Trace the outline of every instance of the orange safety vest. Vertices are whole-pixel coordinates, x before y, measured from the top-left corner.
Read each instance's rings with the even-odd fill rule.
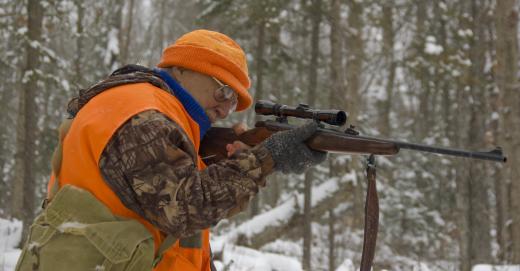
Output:
[[[137,220],[149,230],[154,238],[156,252],[165,237],[157,228],[133,211],[125,207],[121,201],[103,179],[98,164],[101,155],[106,145],[119,127],[136,114],[148,110],[156,110],[164,114],[177,123],[191,140],[198,153],[200,142],[199,125],[191,118],[178,99],[169,93],[148,83],[139,83],[119,86],[104,91],[93,98],[78,112],[63,142],[63,157],[59,177],[60,187],[66,184],[73,185],[87,190],[110,209],[116,215]],[[153,271],[186,271],[197,270],[210,271],[209,229],[204,229],[202,233],[202,248],[182,248],[178,241],[169,249],[165,252],[161,261]],[[198,156],[198,169],[203,170],[206,166]],[[51,177],[48,188],[49,194],[55,178]]]

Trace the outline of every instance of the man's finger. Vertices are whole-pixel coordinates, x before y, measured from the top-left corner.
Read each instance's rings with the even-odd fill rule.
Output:
[[[243,133],[248,129],[246,124],[244,123],[238,123],[234,125],[233,125],[232,129],[233,129],[236,135],[239,135]]]
[[[252,148],[248,145],[247,145],[244,143],[240,141],[234,141],[233,143],[233,147],[236,149],[242,150],[246,150],[250,148]]]
[[[239,153],[244,150],[250,149],[251,147],[242,142],[238,141],[234,141],[232,144],[228,144],[226,145],[226,149],[228,157],[230,157]]]

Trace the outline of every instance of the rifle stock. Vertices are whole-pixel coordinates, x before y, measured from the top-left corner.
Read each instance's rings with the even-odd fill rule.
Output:
[[[253,146],[259,144],[273,134],[277,132],[294,128],[295,127],[288,124],[271,121],[260,121],[255,124],[256,127],[247,131],[240,135],[236,135],[232,128],[213,127],[208,130],[204,139],[201,143],[199,152],[205,162],[212,163],[219,160],[227,158],[226,145],[235,141],[240,141],[248,145]],[[380,140],[345,134],[332,130],[320,128],[315,134],[305,142],[311,149],[316,150],[337,153],[369,154],[384,155],[393,155],[398,153],[399,149],[397,145],[390,142],[385,142]]]

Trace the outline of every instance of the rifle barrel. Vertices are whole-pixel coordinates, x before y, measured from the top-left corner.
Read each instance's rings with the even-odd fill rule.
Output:
[[[473,151],[451,148],[426,145],[401,141],[397,140],[387,139],[380,138],[362,135],[357,135],[347,134],[337,130],[320,128],[317,130],[325,134],[335,135],[339,137],[357,139],[366,141],[364,146],[366,147],[366,142],[371,141],[377,142],[376,146],[385,146],[381,143],[386,143],[386,145],[394,144],[394,152],[390,152],[388,146],[384,147],[379,154],[388,155],[392,155],[396,153],[401,149],[406,149],[452,156],[492,161],[505,163],[508,158],[504,156],[501,148],[497,147],[493,150],[485,152],[486,151]],[[275,130],[273,131],[291,129],[294,127],[285,123],[279,123],[275,121],[258,121],[255,126],[260,127],[266,127],[270,130]],[[354,153],[363,153],[364,151],[358,148],[358,150]],[[328,137],[329,145],[332,141]],[[327,142],[320,142],[320,144],[324,144]],[[351,144],[352,151],[354,146]]]
[[[464,157],[468,158],[495,161],[502,162],[506,163],[507,159],[503,154],[501,147],[496,147],[494,150],[486,152],[474,151],[468,151],[459,149],[455,149],[442,147],[438,147],[406,142],[396,141],[391,141],[394,143],[400,148],[405,149],[415,150],[425,152],[441,154],[453,156]]]

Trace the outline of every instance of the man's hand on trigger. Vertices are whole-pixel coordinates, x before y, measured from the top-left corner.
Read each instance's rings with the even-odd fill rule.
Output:
[[[235,141],[231,144],[226,144],[226,149],[228,157],[230,157],[234,155],[239,153],[244,150],[250,149],[251,147],[240,141]],[[239,135],[243,133],[247,130],[247,125],[243,123],[237,123],[232,127],[236,135]]]

